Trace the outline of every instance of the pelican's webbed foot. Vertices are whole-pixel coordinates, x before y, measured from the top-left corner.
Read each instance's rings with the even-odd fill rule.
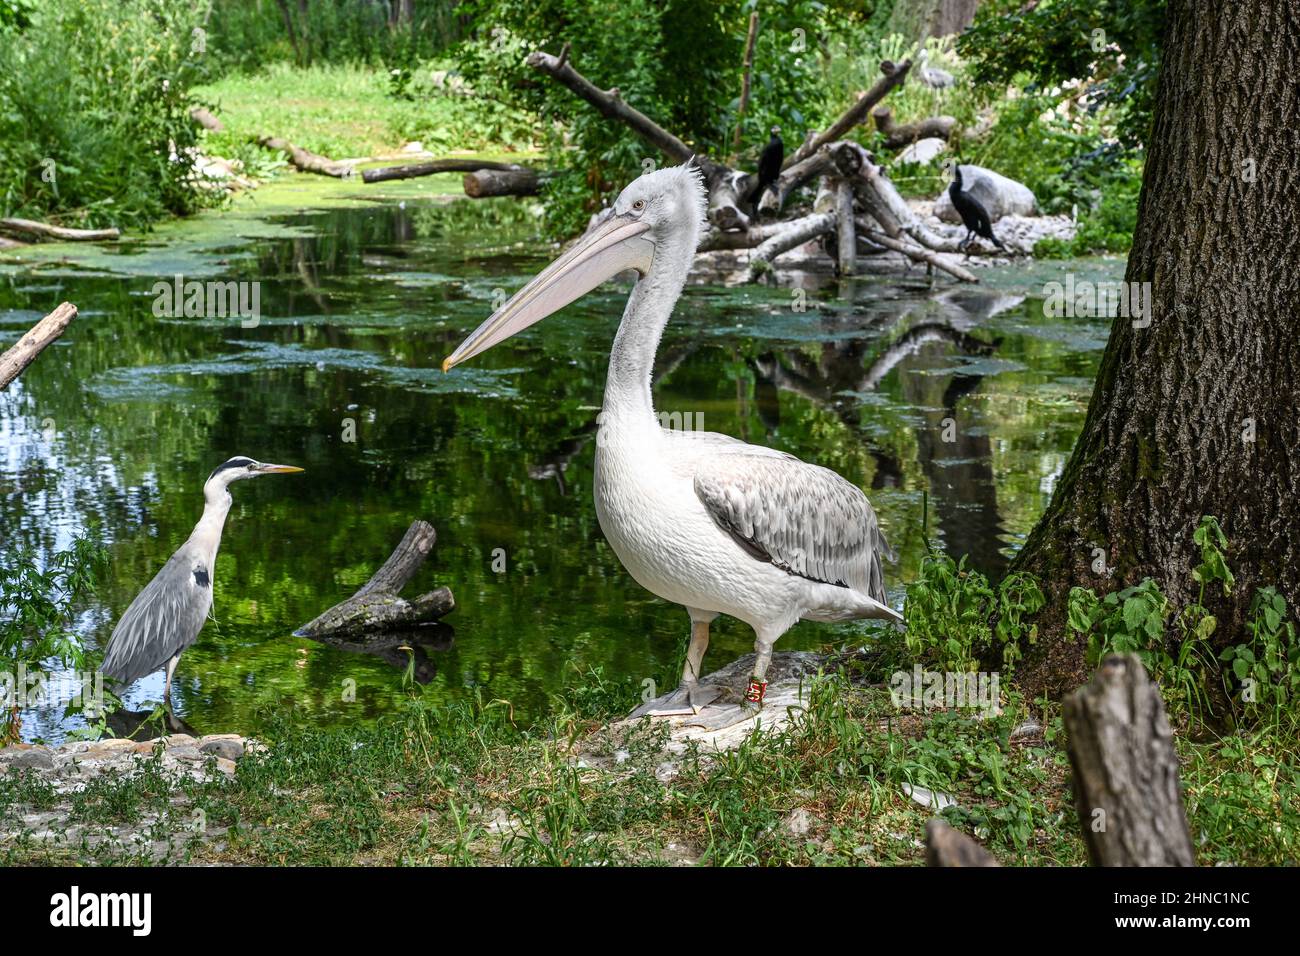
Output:
[[[647,716],[691,716],[699,713],[701,709],[716,699],[721,691],[714,685],[703,685],[698,683],[683,683],[674,691],[645,703],[632,712],[631,719]]]

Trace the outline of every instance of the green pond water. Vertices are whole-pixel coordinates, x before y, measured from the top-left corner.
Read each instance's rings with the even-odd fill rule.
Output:
[[[288,711],[324,726],[375,719],[415,692],[442,701],[474,693],[511,702],[517,721],[533,718],[594,667],[613,679],[671,681],[688,631],[686,615],[633,583],[602,538],[590,498],[595,429],[610,343],[628,288],[610,284],[516,339],[445,375],[440,360],[491,311],[494,294],[513,292],[556,253],[539,238],[536,209],[518,201],[452,201],[437,180],[381,190],[301,179],[263,189],[230,210],[114,246],[46,247],[0,260],[0,348],[65,298],[80,306],[80,318],[0,399],[0,549],[46,557],[89,529],[110,553],[109,578],[75,625],[87,645],[99,648],[132,598],[190,532],[202,509],[201,484],[214,466],[234,454],[303,466],[307,473],[239,483],[215,571],[215,616],[177,669],[174,712],[198,732],[255,732]],[[900,558],[886,575],[896,607],[923,554],[922,501],[928,491],[931,542],[992,573],[1001,570],[1044,508],[1082,422],[1109,320],[1044,318],[1041,287],[1052,278],[1121,278],[1123,260],[1102,259],[982,271],[979,288],[923,277],[805,281],[808,310],[794,312],[789,288],[689,285],[662,344],[657,365],[657,406],[686,424],[781,448],[835,470],[866,489]],[[407,593],[448,584],[458,605],[443,627],[408,640],[412,650],[336,647],[292,636],[295,629],[363,584],[416,517],[436,525],[439,544]],[[261,323],[248,329],[236,318],[156,318],[154,285],[183,278],[259,281]],[[874,624],[802,625],[782,638],[778,651],[870,640]],[[56,699],[23,713],[25,738],[57,740],[79,723]],[[753,648],[748,627],[720,618],[705,665],[720,666]],[[138,682],[124,700],[137,711],[162,697],[161,673]]]

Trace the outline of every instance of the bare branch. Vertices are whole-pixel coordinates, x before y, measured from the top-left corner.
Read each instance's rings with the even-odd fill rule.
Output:
[[[91,241],[114,240],[120,238],[121,232],[116,228],[95,229],[91,230],[67,228],[36,221],[18,218],[0,218],[0,232],[25,238],[38,240],[81,241]]]
[[[785,162],[784,167],[794,165],[823,146],[841,139],[853,128],[865,122],[871,109],[893,89],[904,81],[913,63],[909,59],[898,65],[886,61],[881,64],[883,76],[867,91],[826,130],[807,141]]]
[[[61,335],[77,314],[77,307],[65,301],[35,325],[12,346],[0,356],[0,391],[4,390],[44,349]]]

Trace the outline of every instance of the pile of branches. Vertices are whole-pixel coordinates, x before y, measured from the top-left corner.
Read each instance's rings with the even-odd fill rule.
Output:
[[[696,159],[709,191],[708,214],[709,226],[698,251],[749,250],[749,277],[751,282],[771,272],[774,258],[823,235],[834,240],[825,244],[834,250],[838,273],[851,276],[857,269],[857,256],[894,252],[966,282],[978,282],[971,272],[937,254],[961,252],[955,239],[937,235],[921,222],[864,146],[842,137],[867,120],[875,106],[907,77],[913,61],[881,63],[882,77],[824,131],[809,131],[798,149],[785,159],[779,178],[763,195],[754,211],[745,200],[758,183],[757,176],[702,155],[624,100],[617,88],[603,91],[573,67],[567,42],[558,56],[536,50],[527,57],[526,64],[559,82],[610,120],[624,124],[647,145],[677,164]],[[816,184],[816,196],[811,208],[783,220],[761,221],[765,215],[780,216],[788,198],[799,189]]]

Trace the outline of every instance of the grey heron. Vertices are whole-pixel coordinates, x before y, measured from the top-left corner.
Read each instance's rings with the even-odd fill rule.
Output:
[[[956,81],[952,73],[945,70],[928,66],[929,53],[927,49],[922,47],[917,58],[918,69],[916,75],[922,84],[932,89],[942,89],[952,87]]]
[[[774,642],[800,619],[829,622],[866,618],[902,620],[887,603],[881,558],[893,558],[870,503],[861,489],[835,473],[782,452],[713,433],[663,429],[653,407],[651,374],[658,343],[691,268],[705,213],[706,196],[699,169],[692,163],[643,175],[622,191],[609,216],[478,327],[443,363],[444,371],[473,357],[548,316],[626,269],[638,273],[612,347],[595,457],[595,505],[599,524],[616,555],[638,583],[663,599],[685,606],[693,626],[679,688],[635,711],[633,715],[698,714],[718,693],[699,681],[711,623],[720,613],[738,618],[754,628],[756,660],[742,705],[700,719],[707,726],[727,726],[761,709]]]
[[[154,671],[166,667],[164,702],[170,706],[170,689],[175,669],[183,651],[196,641],[212,608],[214,567],[225,521],[233,502],[228,487],[235,481],[267,475],[302,472],[299,467],[261,463],[238,455],[215,468],[203,485],[205,503],[203,513],[190,536],[128,607],[110,636],[102,668],[103,675],[123,687]]]

